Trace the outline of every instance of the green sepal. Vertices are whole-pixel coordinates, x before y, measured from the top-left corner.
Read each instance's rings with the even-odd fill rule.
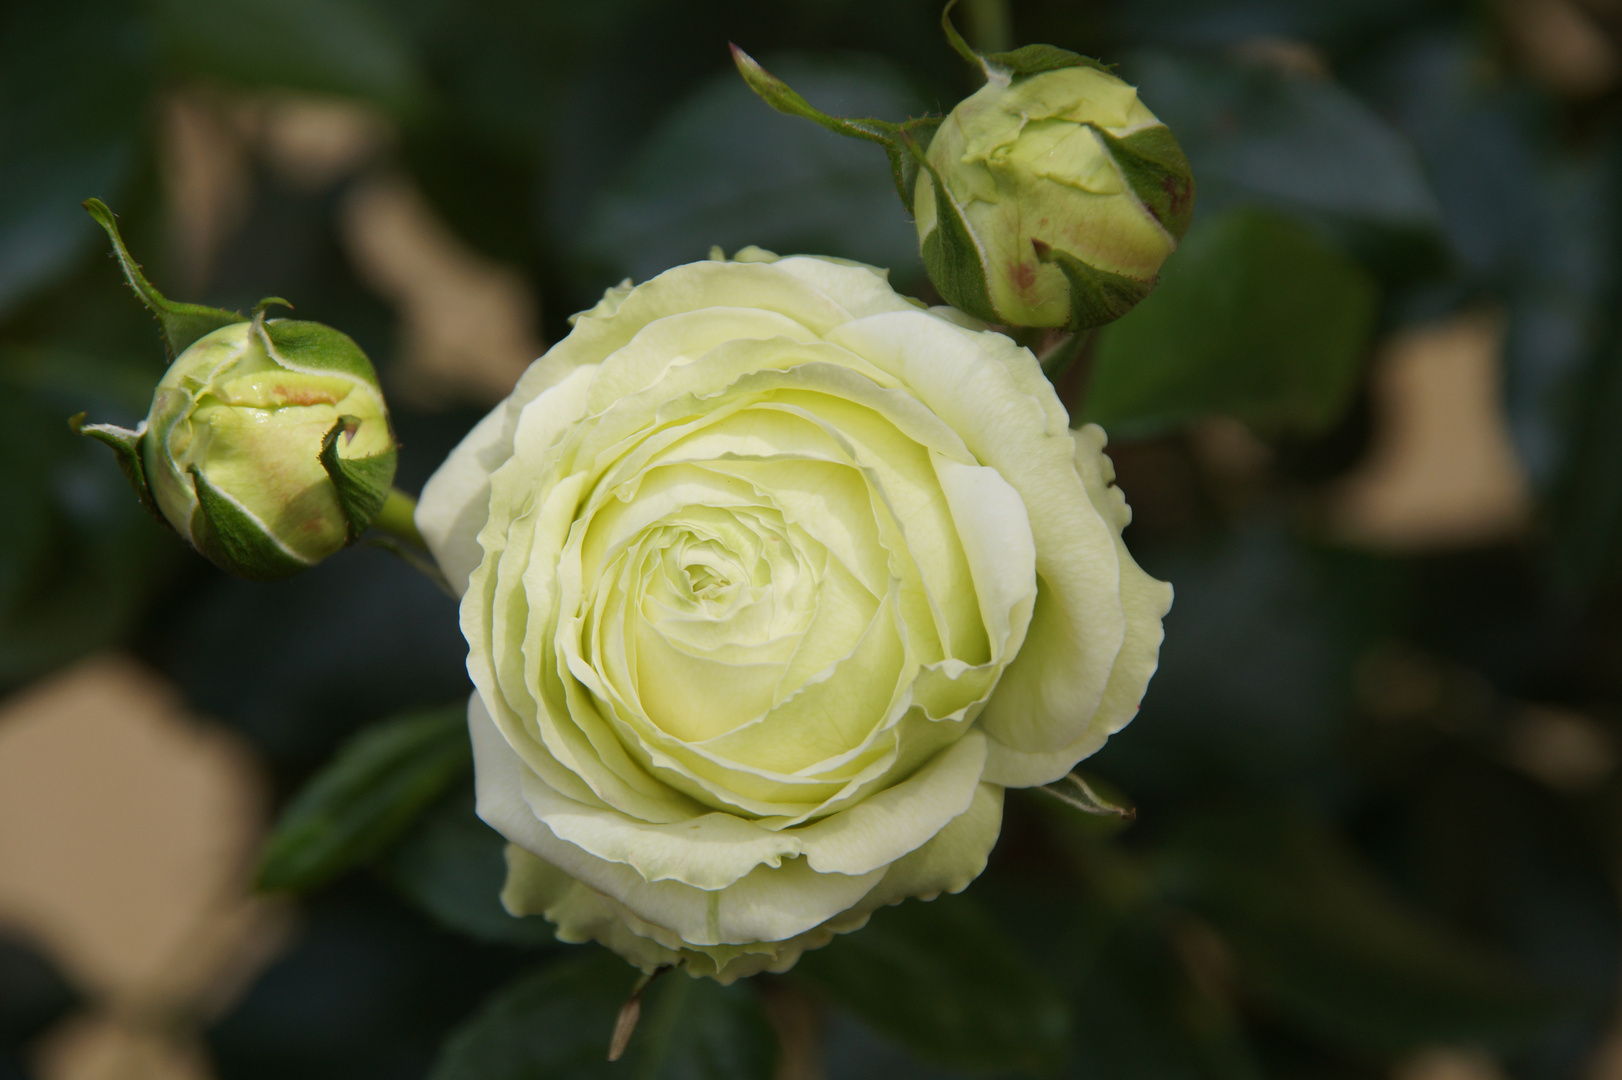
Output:
[[[1158,125],[1118,138],[1095,125],[1089,125],[1106,145],[1120,170],[1138,198],[1175,240],[1181,240],[1190,225],[1195,203],[1195,187],[1190,165],[1175,137],[1165,125]]]
[[[362,349],[347,335],[322,323],[293,320],[265,320],[261,318],[256,321],[256,329],[272,358],[287,369],[307,374],[345,374],[361,380],[374,389],[379,386],[374,368]]]
[[[100,442],[112,450],[120,468],[135,493],[140,505],[167,527],[171,527],[156,503],[146,476],[141,445],[147,430],[144,420],[134,431],[109,424],[84,424],[85,412],[71,416],[68,422],[72,431]]]
[[[1072,772],[1054,783],[1040,787],[1038,790],[1083,813],[1096,816],[1113,817],[1128,821],[1136,819],[1136,809],[1126,801],[1101,795],[1078,773]]]
[[[1019,78],[1067,68],[1087,67],[1109,74],[1114,74],[1114,66],[1084,55],[1046,44],[1031,44],[1014,50],[984,55],[983,59],[986,65],[1005,73],[1012,78]]]
[[[983,253],[937,171],[924,160],[920,149],[918,156],[921,167],[927,170],[934,190],[936,209],[936,226],[924,237],[920,250],[929,278],[944,299],[959,310],[990,323],[1000,323],[1004,321],[994,308],[990,296]]]
[[[892,170],[898,191],[903,193],[903,202],[909,214],[913,213],[917,179],[923,152],[927,149],[937,130],[945,120],[945,116],[927,116],[910,120],[899,126],[902,146],[899,152],[886,148],[891,160]],[[916,156],[912,151],[913,146],[917,148]]]
[[[252,309],[252,317],[257,320],[263,316],[270,306],[281,306],[290,310],[294,310],[294,305],[284,298],[276,296],[261,298]]]
[[[856,119],[833,117],[811,106],[804,97],[767,71],[749,55],[734,44],[730,46],[735,64],[746,83],[761,99],[779,112],[808,119],[835,133],[876,143],[883,147],[889,159],[897,192],[909,213],[913,211],[913,198],[918,166],[908,149],[908,140],[926,147],[944,118],[932,115],[911,119],[900,124],[871,118]]]
[[[341,416],[325,436],[320,454],[320,461],[332,482],[347,521],[348,543],[355,543],[381,510],[390,490],[397,465],[397,451],[393,445],[384,452],[367,458],[345,459],[338,454],[338,440],[345,431],[352,433],[361,421],[353,417]]]
[[[100,200],[92,197],[82,204],[108,235],[128,284],[159,322],[170,358],[174,359],[198,339],[224,326],[249,321],[241,313],[195,304],[172,301],[163,296],[146,278],[123,242],[113,212]]]
[[[1091,267],[1079,259],[1033,238],[1032,243],[1040,262],[1058,265],[1068,280],[1070,289],[1070,319],[1066,327],[1072,331],[1092,328],[1114,321],[1127,313],[1151,291],[1155,281],[1144,281]]]
[[[984,76],[989,75],[985,59],[982,55],[975,51],[963,37],[952,22],[950,16],[951,11],[957,5],[957,0],[948,0],[941,12],[940,24],[950,46],[966,61]]]
[[[248,580],[271,581],[285,578],[309,568],[311,564],[300,559],[277,542],[257,520],[236,502],[213,486],[195,465],[190,472],[198,502],[191,525],[191,540],[199,551],[223,570]]]

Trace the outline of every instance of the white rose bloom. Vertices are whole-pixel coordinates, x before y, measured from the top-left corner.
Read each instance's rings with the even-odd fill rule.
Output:
[[[416,520],[461,600],[475,694],[469,707],[481,817],[511,841],[505,903],[514,914],[544,913],[564,941],[599,940],[646,970],[671,962],[723,980],[791,966],[802,952],[861,926],[878,906],[962,889],[981,872],[1000,828],[1003,788],[1054,782],[1131,720],[1155,665],[1171,588],[1141,572],[1120,540],[1130,516],[1096,426],[1076,431],[1030,352],[949,309],[926,310],[891,290],[883,273],[856,263],[745,250],[738,259],[681,265],[640,286],[610,290],[467,437],[425,487]]]

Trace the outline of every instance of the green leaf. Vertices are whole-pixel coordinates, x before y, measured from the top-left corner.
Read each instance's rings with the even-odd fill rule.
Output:
[[[779,112],[808,119],[838,134],[876,143],[883,147],[889,159],[897,192],[908,211],[912,212],[917,170],[917,165],[907,146],[907,137],[926,147],[943,118],[926,116],[898,123],[869,118],[853,119],[834,117],[811,106],[804,97],[768,71],[736,45],[730,45],[735,65],[751,90]]]
[[[132,289],[159,321],[170,358],[176,357],[195,341],[220,327],[249,321],[239,313],[195,304],[167,300],[146,278],[124,244],[114,214],[100,199],[92,198],[84,202],[84,207],[108,235],[126,279]]]
[[[522,978],[497,994],[475,1016],[449,1037],[429,1080],[538,1080],[551,1077],[587,1080],[598,1077],[637,1080],[765,1080],[772,1075],[774,1048],[772,1033],[746,980],[726,988],[708,979],[694,979],[675,971],[656,979],[645,992],[641,1020],[622,1060],[607,1062],[607,1049],[619,1010],[631,993],[639,974],[614,955],[593,947]]]
[[[383,453],[366,458],[350,459],[341,457],[338,452],[338,440],[344,433],[352,433],[360,422],[351,417],[340,417],[323,439],[320,460],[333,484],[346,518],[349,542],[354,543],[377,516],[389,494],[397,464],[397,450],[392,446]]]
[[[1320,824],[1301,809],[1277,804],[1221,813],[1205,812],[1181,830],[1160,856],[1162,888],[1168,898],[1198,913],[1218,932],[1232,954],[1240,979],[1271,1011],[1328,1040],[1352,1049],[1387,1055],[1427,1044],[1481,1044],[1504,1048],[1523,1045],[1560,1018],[1572,1016],[1574,1004],[1497,957],[1424,917],[1397,898]]]
[[[1141,436],[1164,431],[1207,414],[1231,415],[1266,431],[1321,433],[1338,421],[1351,399],[1369,344],[1377,302],[1377,287],[1368,272],[1299,223],[1267,210],[1237,209],[1197,224],[1163,270],[1159,287],[1124,318],[1100,331],[1093,373],[1080,416],[1120,436]]]
[[[498,899],[506,877],[505,840],[475,815],[473,789],[469,786],[452,792],[429,810],[377,865],[382,877],[442,924],[480,940],[529,947],[551,945],[555,940],[550,924],[540,917],[516,917],[507,913]]]
[[[471,769],[471,751],[466,729],[466,706],[458,704],[378,724],[353,739],[288,805],[260,856],[259,888],[281,891],[302,891],[314,888],[350,867],[378,856],[400,837],[427,807]]]
[[[198,503],[190,525],[190,537],[199,552],[227,572],[251,581],[276,581],[296,574],[312,566],[282,545],[249,511],[213,485],[195,465],[190,471]]]
[[[863,930],[836,938],[828,947],[805,954],[794,969],[877,1030],[899,1040],[920,1057],[950,1067],[979,1070],[1022,1069],[1046,1074],[1056,1071],[1063,1061],[1070,1017],[1059,991],[1025,961],[1019,948],[977,903],[962,894],[880,910]]]

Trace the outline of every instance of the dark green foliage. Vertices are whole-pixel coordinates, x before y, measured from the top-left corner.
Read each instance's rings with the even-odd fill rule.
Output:
[[[752,90],[775,109],[786,114],[806,118],[838,134],[873,142],[883,147],[889,159],[897,193],[908,211],[912,210],[919,158],[913,149],[924,150],[940,121],[939,117],[922,117],[898,123],[874,119],[849,119],[831,116],[813,107],[797,92],[767,71],[745,52],[734,45],[731,52],[739,72]]]
[[[517,918],[507,913],[498,899],[506,876],[505,839],[476,817],[471,786],[453,791],[423,815],[378,864],[380,875],[410,900],[445,926],[479,940],[531,947],[551,944],[554,940],[550,924],[538,917]]]
[[[1071,1015],[1055,987],[1022,958],[1019,948],[971,897],[958,894],[926,903],[911,901],[876,912],[866,928],[803,957],[795,971],[922,1058],[955,1068],[984,1071],[1012,1068],[1049,1076],[1062,1064]]]
[[[1574,1005],[1501,959],[1418,915],[1394,896],[1313,817],[1288,806],[1266,805],[1192,820],[1158,856],[1158,870],[1168,899],[1204,917],[1230,948],[1239,974],[1268,1008],[1328,1041],[1378,1055],[1437,1043],[1516,1046]]]
[[[0,345],[0,446],[6,458],[0,473],[0,605],[0,685],[9,688],[80,655],[123,639],[156,587],[162,584],[176,546],[156,517],[146,511],[106,449],[74,433],[65,419],[88,407],[96,415],[134,424],[145,411],[154,375],[140,349],[151,350],[150,324],[135,310],[132,352],[110,356],[61,347],[39,348]],[[110,302],[127,304],[128,296],[119,286]]]
[[[6,150],[0,157],[0,316],[14,315],[19,305],[71,271],[74,262],[91,251],[94,232],[78,205],[91,194],[116,200],[135,172],[142,155],[147,106],[153,86],[152,42],[139,6],[128,0],[92,0],[75,4],[9,4],[0,10],[0,143]]]
[[[1378,287],[1367,271],[1296,221],[1270,212],[1246,208],[1208,219],[1192,231],[1162,274],[1161,285],[1127,317],[1102,331],[1082,416],[1122,435],[1150,435],[1214,413],[1234,416],[1264,430],[1321,434],[1341,417],[1355,389],[1373,326]]]
[[[835,127],[872,124],[899,156],[901,171],[888,179],[873,148],[790,118],[767,109],[735,72],[713,77],[674,104],[610,183],[594,194],[581,220],[569,229],[569,244],[592,263],[642,281],[675,264],[702,257],[715,244],[729,253],[752,243],[783,253],[832,250],[891,269],[896,279],[918,279],[916,231],[895,202],[898,190],[910,205],[916,178],[916,163],[895,140],[897,126],[875,121],[835,121]],[[790,54],[772,63],[810,97],[838,108],[901,117],[923,110],[923,102],[903,71],[877,56],[825,58]],[[901,124],[913,139],[927,142],[938,117]]]
[[[592,946],[523,978],[496,995],[450,1038],[429,1080],[539,1080],[551,1077],[589,1078],[629,1076],[651,1080],[764,1080],[772,1074],[773,1038],[751,988],[746,982],[727,987],[674,972],[657,979],[644,994],[640,1023],[622,1060],[607,1062],[609,1041],[619,1009],[633,989],[637,973],[607,951]]]
[[[189,71],[203,73],[246,87],[285,87],[311,92],[357,97],[403,113],[423,105],[424,74],[398,19],[380,5],[357,0],[161,0],[152,6],[166,54]]]
[[[1414,147],[1363,101],[1333,81],[1263,63],[1147,51],[1134,55],[1121,74],[1139,87],[1144,101],[1169,128],[1191,166],[1199,188],[1202,214],[1218,213],[1237,205],[1260,203],[1314,220],[1383,272],[1410,279],[1435,273],[1447,261],[1441,210]]]
[[[470,770],[471,758],[464,705],[456,705],[383,723],[356,736],[289,804],[262,853],[258,877],[260,888],[276,891],[302,891],[314,888],[354,865],[376,857],[401,836],[423,810]]]

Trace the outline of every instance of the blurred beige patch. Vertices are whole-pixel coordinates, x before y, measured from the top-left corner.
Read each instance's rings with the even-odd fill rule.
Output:
[[[1321,49],[1302,41],[1272,36],[1262,36],[1243,40],[1231,50],[1237,58],[1255,64],[1271,68],[1284,74],[1324,81],[1331,77],[1329,61]]]
[[[1614,41],[1607,36],[1602,19],[1617,23],[1621,14],[1612,0],[1504,0],[1501,7],[1505,33],[1529,73],[1557,92],[1573,98],[1594,98],[1613,88],[1622,78],[1622,66]]]
[[[350,256],[366,283],[397,306],[403,323],[402,351],[394,383],[397,393],[423,408],[458,401],[489,405],[505,396],[531,361],[545,350],[535,331],[537,315],[531,291],[522,275],[471,250],[438,218],[416,187],[403,176],[388,174],[364,180],[347,196],[341,225]]]
[[[461,240],[406,177],[385,171],[362,177],[341,205],[338,227],[358,275],[396,308],[402,323],[400,364],[390,373],[390,393],[420,408],[493,403],[508,394],[521,372],[543,351],[534,294],[523,273],[486,258]],[[170,291],[179,296],[205,291],[223,246],[242,224],[251,204],[256,162],[289,187],[306,193],[326,190],[378,166],[397,136],[387,118],[376,110],[352,101],[283,93],[235,94],[211,86],[189,86],[170,95],[164,110],[161,158],[177,281]]]
[[[1622,1080],[1622,1018],[1613,1020],[1609,1030],[1580,1075],[1586,1080]]]
[[[1392,1074],[1394,1080],[1505,1080],[1505,1075],[1492,1057],[1483,1051],[1465,1048],[1434,1047],[1419,1051],[1398,1063]]]
[[[238,123],[252,133],[269,165],[292,186],[307,191],[324,190],[374,160],[394,139],[393,126],[379,109],[351,100],[279,93],[247,99],[239,108]]]
[[[278,948],[285,935],[285,912],[248,894],[251,863],[266,811],[262,784],[244,750],[227,734],[192,721],[169,686],[129,659],[107,656],[87,661],[10,699],[0,711],[0,922],[35,940],[92,1000],[92,1010],[104,1020],[84,1020],[56,1034],[45,1050],[46,1080],[88,1080],[101,1076],[145,1076],[139,1068],[196,1057],[194,1024],[226,1007]],[[203,1074],[169,1069],[151,1075],[178,1078]]]
[[[213,1074],[195,1039],[180,1039],[104,1017],[76,1018],[48,1036],[36,1057],[35,1066],[43,1080],[208,1080]]]
[[[1393,336],[1376,362],[1372,378],[1376,426],[1374,444],[1365,462],[1330,493],[1328,524],[1332,538],[1352,545],[1391,550],[1422,550],[1479,545],[1511,538],[1523,532],[1530,521],[1531,505],[1527,479],[1513,449],[1502,410],[1500,363],[1503,334],[1502,318],[1493,313],[1478,312]]]
[[[169,291],[177,296],[200,292],[207,287],[221,247],[243,222],[252,199],[255,162],[261,162],[292,188],[308,192],[325,189],[372,163],[393,141],[395,132],[385,116],[376,109],[348,100],[285,93],[239,94],[208,85],[188,85],[168,95],[161,114],[159,151],[173,253],[179,274]]]
[[[1594,720],[1576,711],[1545,705],[1525,705],[1512,723],[1507,734],[1507,752],[1511,763],[1555,789],[1570,792],[1591,790],[1603,782],[1616,765],[1616,749],[1607,731]]]
[[[252,165],[243,136],[218,96],[195,88],[170,94],[162,109],[158,150],[166,198],[172,254],[177,265],[177,280],[167,287],[170,295],[184,297],[202,292],[212,274],[218,253],[226,238],[241,225],[250,201]]]

